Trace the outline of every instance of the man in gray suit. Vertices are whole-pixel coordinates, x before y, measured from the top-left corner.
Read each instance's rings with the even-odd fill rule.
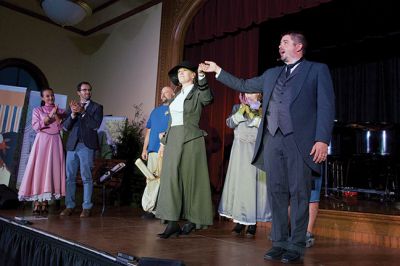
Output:
[[[311,182],[314,176],[318,176],[321,171],[321,163],[326,160],[327,153],[334,121],[334,92],[330,74],[327,65],[305,60],[303,56],[307,45],[304,35],[298,32],[289,32],[282,35],[279,47],[280,58],[286,65],[269,69],[260,76],[245,80],[237,78],[220,68],[215,62],[205,60],[206,72],[215,72],[218,80],[236,91],[251,93],[263,93],[264,106],[261,124],[259,128],[254,155],[252,163],[261,169],[266,171],[268,176],[268,196],[272,211],[272,248],[263,256],[267,260],[280,260],[284,263],[297,263],[302,261],[305,250],[305,241],[308,219],[308,206],[311,190]],[[288,207],[290,203],[290,234],[288,226]]]
[[[77,85],[77,93],[80,99],[79,102],[71,101],[69,110],[67,112],[67,117],[62,126],[69,132],[66,148],[67,152],[66,161],[66,195],[65,200],[66,208],[61,212],[60,216],[71,216],[75,207],[76,176],[79,167],[83,185],[83,198],[81,218],[90,217],[92,205],[91,199],[93,189],[92,170],[95,150],[99,148],[99,144],[97,131],[103,119],[103,106],[91,100],[92,85],[88,82],[82,82]]]

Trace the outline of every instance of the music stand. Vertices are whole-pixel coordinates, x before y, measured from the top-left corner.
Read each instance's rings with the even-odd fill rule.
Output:
[[[120,162],[109,170],[104,173],[100,178],[99,181],[102,185],[103,197],[103,203],[101,215],[102,217],[105,211],[106,189],[106,181],[112,178],[112,176],[121,170],[126,166],[125,163]]]

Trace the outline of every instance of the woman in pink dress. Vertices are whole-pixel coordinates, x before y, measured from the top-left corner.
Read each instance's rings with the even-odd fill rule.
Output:
[[[55,199],[60,199],[61,196],[65,196],[65,164],[63,147],[60,135],[62,118],[64,114],[64,110],[59,109],[54,103],[55,97],[52,89],[48,88],[41,91],[42,102],[41,106],[34,109],[32,116],[32,127],[37,133],[31,151],[28,162],[18,194],[20,201],[34,201],[33,214],[48,214],[48,200]]]

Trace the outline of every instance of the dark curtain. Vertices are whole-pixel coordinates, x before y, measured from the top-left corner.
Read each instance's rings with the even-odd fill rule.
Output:
[[[121,265],[111,260],[78,247],[74,246],[22,227],[14,225],[1,219],[0,220],[0,265],[8,266],[39,265],[37,266],[78,265],[96,266],[101,265],[107,266],[110,265]]]
[[[336,116],[339,121],[350,122],[377,122],[400,123],[400,81],[399,77],[400,69],[400,57],[388,59],[374,62],[331,68],[332,76],[335,87],[337,111],[336,109]]]
[[[325,2],[329,2],[332,0],[251,0],[247,1],[241,0],[208,0],[194,18],[187,32],[185,44],[192,44],[207,40],[212,40],[216,38],[223,37],[228,33],[233,33],[249,27],[255,24],[259,24],[269,19],[283,16],[287,14],[294,13],[307,8],[313,7]]]
[[[252,0],[248,1],[238,0],[208,0],[194,18],[189,28],[186,36],[184,58],[194,63],[198,63],[207,60],[215,61],[224,69],[241,78],[248,78],[259,75],[259,29],[258,24],[269,19],[283,16],[290,13],[294,13],[309,7],[313,7],[331,0]],[[214,94],[214,103],[206,108],[202,116],[201,127],[206,130],[209,135],[206,139],[209,164],[210,179],[213,191],[213,198],[214,204],[218,204],[219,197],[224,183],[225,172],[228,164],[233,137],[233,131],[226,127],[225,120],[230,115],[233,104],[238,103],[238,94],[216,81],[212,75],[208,75],[208,80]],[[274,40],[277,44],[280,40]]]
[[[400,1],[374,1],[354,0],[348,1],[334,0],[328,3],[296,13],[291,14],[260,24],[260,52],[259,69],[266,69],[276,65],[278,39],[282,32],[295,25],[305,33],[309,44],[306,54],[307,59],[328,64],[332,74],[336,98],[336,119],[344,123],[366,122],[379,123],[385,122],[392,123],[400,123],[399,89],[400,27],[398,20],[398,11],[400,7]],[[316,23],[320,27],[315,27]]]

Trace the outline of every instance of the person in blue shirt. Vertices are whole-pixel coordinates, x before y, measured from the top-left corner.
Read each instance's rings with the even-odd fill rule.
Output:
[[[153,109],[147,122],[144,143],[142,151],[141,158],[147,162],[147,167],[151,173],[155,173],[157,169],[158,161],[158,152],[160,145],[160,137],[164,134],[168,127],[168,123],[170,118],[169,107],[168,107],[170,100],[176,95],[171,87],[166,86],[162,88],[160,97],[162,104],[154,109]],[[151,210],[145,210],[146,212],[143,218],[154,218],[154,215]]]

